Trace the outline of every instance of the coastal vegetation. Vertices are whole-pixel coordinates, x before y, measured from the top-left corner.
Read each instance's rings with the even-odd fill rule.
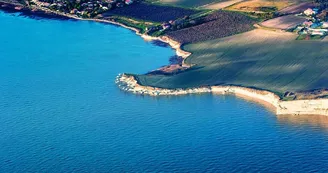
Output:
[[[92,18],[105,12],[108,11],[118,8],[122,8],[131,5],[135,1],[131,0],[105,0],[101,1],[95,0],[74,0],[70,1],[66,0],[26,0],[28,5],[30,6],[34,5],[52,10],[52,11],[56,11],[76,15],[80,17],[87,18]]]
[[[10,4],[17,4],[26,5],[25,1],[23,0],[1,0],[0,2],[6,2]]]
[[[119,23],[124,25],[128,27],[134,28],[138,30],[139,30],[140,33],[145,33],[147,28],[148,27],[154,25],[154,23],[150,23],[145,21],[135,20],[126,17],[118,16],[112,16],[110,17],[104,17],[100,19],[102,19]]]

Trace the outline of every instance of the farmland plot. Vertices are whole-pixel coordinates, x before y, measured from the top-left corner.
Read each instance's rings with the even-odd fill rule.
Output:
[[[267,90],[282,94],[287,91],[304,91],[323,88],[328,88],[328,41],[295,41],[296,34],[288,33],[280,33],[258,29],[246,33],[224,38],[192,44],[186,45],[184,49],[193,53],[191,56],[186,59],[186,63],[197,64],[185,72],[170,76],[154,75],[141,75],[137,77],[138,81],[143,85],[147,85],[166,88],[183,88],[212,85],[234,85],[258,88]]]
[[[167,35],[171,38],[182,43],[193,43],[213,39],[220,38],[233,35],[239,33],[245,32],[253,29],[254,21],[250,18],[242,14],[233,12],[222,11],[218,11],[205,17],[202,24],[195,26],[183,29],[177,31],[169,32]]]
[[[226,7],[228,7],[237,3],[244,1],[245,0],[228,0],[228,1],[213,3],[203,6],[203,8],[207,9],[211,9],[215,10],[222,9]]]
[[[328,42],[328,37],[326,37],[321,41],[325,42]]]
[[[303,17],[291,15],[286,15],[288,16],[284,16],[272,19],[266,21],[261,23],[261,25],[267,27],[271,28],[284,29],[284,30],[288,29],[293,28],[298,25],[306,21],[307,21],[307,19]]]
[[[123,8],[116,8],[107,12],[102,15],[105,17],[112,16],[114,15],[127,17],[146,21],[160,22],[164,22],[172,20],[197,13],[198,12],[194,10],[175,7],[165,6],[154,5],[145,3],[134,3],[134,4],[127,6]]]
[[[231,1],[229,0],[149,0],[147,1],[153,2],[165,4],[177,6],[190,7],[198,7],[213,3],[220,2]]]
[[[251,12],[271,12],[285,8],[293,4],[298,3],[299,0],[247,0],[236,4],[226,9],[236,11]]]
[[[307,9],[310,8],[316,7],[314,6],[316,5],[312,2],[302,2],[304,3],[296,4],[292,5],[287,7],[280,10],[279,13],[284,14],[296,14],[302,12]]]

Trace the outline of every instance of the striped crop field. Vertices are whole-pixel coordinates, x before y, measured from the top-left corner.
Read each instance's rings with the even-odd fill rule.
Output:
[[[185,88],[212,85],[235,85],[263,89],[277,93],[281,95],[288,91],[296,92],[317,89],[328,88],[328,40],[318,41],[295,41],[296,36],[292,33],[282,32],[277,32],[260,29],[256,29],[245,33],[223,38],[183,46],[185,50],[194,53],[186,59],[186,63],[191,64],[195,64],[191,69],[174,75],[142,75],[136,76],[140,84],[165,88]]]
[[[159,3],[164,4],[176,6],[179,6],[193,8],[198,7],[215,3],[222,2],[231,1],[229,0],[146,0],[149,2]]]
[[[270,12],[270,7],[274,11],[283,9],[291,5],[293,5],[308,1],[311,1],[309,0],[245,0],[241,2],[231,6],[226,9],[235,11],[254,12]]]
[[[254,28],[253,25],[255,22],[254,20],[247,16],[239,13],[226,11],[220,11],[215,12],[206,16],[201,19],[203,22],[202,24],[167,33],[167,36],[183,44],[192,43],[226,37],[240,33],[252,30]]]
[[[308,20],[304,17],[292,15],[284,15],[286,16],[279,17],[262,22],[261,25],[265,27],[281,29],[287,30],[288,29],[293,28],[300,24]]]
[[[209,9],[216,10],[225,8],[231,6],[240,2],[245,1],[243,0],[227,0],[229,1],[224,1],[212,3],[208,4],[202,7],[206,8],[204,9]]]

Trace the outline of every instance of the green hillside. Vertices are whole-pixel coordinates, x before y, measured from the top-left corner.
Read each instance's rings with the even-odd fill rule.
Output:
[[[229,37],[207,41],[199,43],[187,45],[183,48],[193,54],[185,60],[188,64],[197,64],[185,72],[170,76],[156,75],[142,75],[136,76],[140,84],[165,88],[182,88],[195,87],[209,85],[234,85],[259,88],[282,94],[288,91],[304,91],[322,88],[328,88],[328,41],[295,41],[295,34],[269,31],[257,29],[249,32]]]

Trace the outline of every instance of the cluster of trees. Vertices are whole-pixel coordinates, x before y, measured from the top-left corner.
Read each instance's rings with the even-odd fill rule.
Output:
[[[249,12],[248,14],[262,20],[272,19],[273,18],[278,17],[279,13],[273,12],[258,13],[256,12]]]
[[[75,10],[81,12],[80,15],[84,17],[93,17],[110,9],[113,6],[108,2],[104,1],[88,0],[62,0],[58,1],[54,0],[42,0],[43,2],[47,2],[51,4],[49,7],[50,9],[54,10],[58,10],[64,12],[69,13],[73,10]]]
[[[317,3],[321,9],[324,9],[320,12],[321,13],[317,15],[318,18],[324,21],[327,20],[328,20],[328,8],[327,10],[328,6],[328,0],[314,0],[314,3]]]
[[[79,15],[86,18],[89,17],[94,17],[97,15],[112,9],[112,8],[125,6],[125,0],[39,0],[42,2],[46,2],[50,4],[49,8],[53,10],[57,10],[68,13],[74,13],[78,12],[78,16]]]
[[[204,21],[200,18],[190,18],[190,16],[184,16],[183,18],[179,18],[175,20],[171,20],[168,22],[161,23],[163,24],[161,25],[148,27],[146,33],[150,35],[157,36],[164,34],[164,33],[178,30],[190,27],[204,23]]]
[[[328,0],[314,0],[314,2],[319,4],[321,7],[322,8],[327,8],[328,6]]]
[[[322,10],[320,14],[317,15],[317,19],[318,18],[323,21],[324,21],[328,20],[328,10]]]

